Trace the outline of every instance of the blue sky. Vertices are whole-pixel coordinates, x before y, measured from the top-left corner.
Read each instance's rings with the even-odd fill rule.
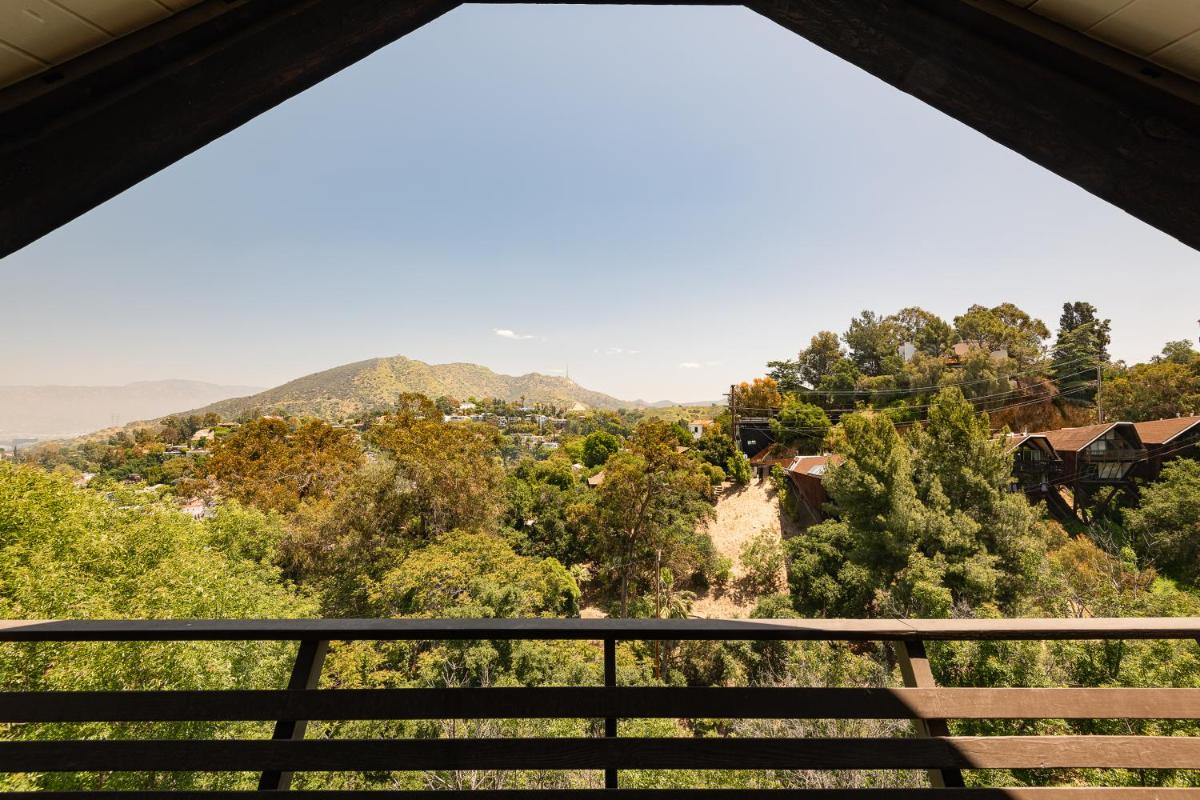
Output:
[[[886,313],[916,303],[950,318],[971,303],[1015,302],[1054,325],[1063,300],[1088,299],[1113,320],[1115,357],[1144,360],[1169,340],[1197,336],[1200,254],[743,8],[464,6],[257,119],[0,263],[0,294],[8,333],[0,353],[0,382],[106,384],[171,377],[266,386],[345,362],[394,353],[433,362],[472,361],[509,373],[564,370],[583,385],[627,398],[692,400],[718,397],[730,382],[761,374],[765,360],[793,355],[818,329],[844,330],[849,317],[866,307]]]

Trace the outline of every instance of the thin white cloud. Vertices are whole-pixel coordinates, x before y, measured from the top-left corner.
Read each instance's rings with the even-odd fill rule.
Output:
[[[514,340],[527,340],[535,338],[533,335],[525,334],[520,334],[510,329],[493,328],[493,333],[498,337]]]
[[[677,364],[679,369],[699,369],[709,367],[714,367],[718,366],[723,362],[717,361],[706,361],[702,362],[694,361],[688,361]]]
[[[594,354],[609,356],[632,356],[640,354],[641,350],[617,347],[607,347],[605,348],[597,348],[593,350]]]

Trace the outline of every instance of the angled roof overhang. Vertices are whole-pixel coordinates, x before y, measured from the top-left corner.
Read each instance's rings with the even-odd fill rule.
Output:
[[[74,0],[12,0],[0,7],[0,87],[0,116],[0,256],[13,252],[292,96],[458,6],[451,0],[106,0],[103,4]],[[1200,14],[1190,2],[1082,0],[755,0],[746,6],[1195,248],[1200,248]],[[691,0],[697,5],[732,5],[721,1]]]

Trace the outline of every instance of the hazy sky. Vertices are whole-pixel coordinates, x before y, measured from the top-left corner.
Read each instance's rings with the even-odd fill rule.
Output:
[[[867,307],[885,313],[916,303],[951,318],[972,303],[1016,302],[1054,326],[1063,300],[1088,299],[1113,320],[1115,357],[1144,360],[1169,339],[1196,338],[1200,254],[743,8],[464,6],[277,108],[0,263],[0,311],[7,325],[0,349],[0,383],[112,383],[173,377],[266,386],[349,361],[396,353],[433,362],[474,361],[507,373],[569,369],[576,382],[626,398],[694,400],[718,397],[730,382],[762,374],[765,361],[794,354],[819,329],[843,330],[850,316]]]

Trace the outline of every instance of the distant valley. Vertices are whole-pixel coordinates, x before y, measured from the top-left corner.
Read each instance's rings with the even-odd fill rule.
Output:
[[[14,439],[26,438],[45,439],[74,436],[135,421],[155,418],[183,409],[260,391],[259,387],[221,385],[189,380],[140,381],[120,386],[0,386],[0,446],[7,446]]]

